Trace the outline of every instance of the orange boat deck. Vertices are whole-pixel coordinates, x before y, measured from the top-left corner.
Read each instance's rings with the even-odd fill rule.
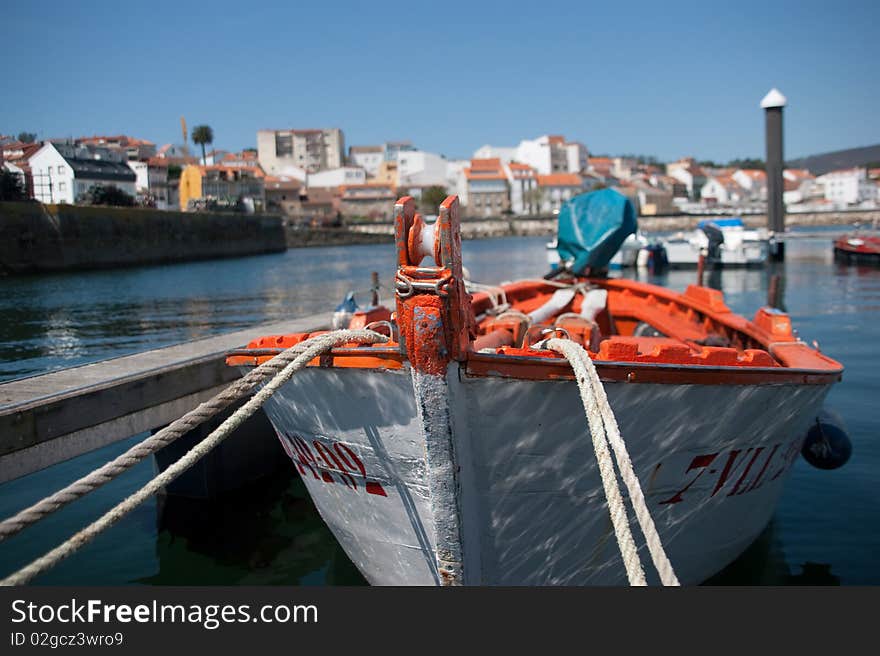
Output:
[[[692,285],[682,294],[664,288],[624,279],[592,279],[575,281],[585,288],[607,290],[607,304],[592,323],[579,316],[585,296],[577,292],[568,304],[541,322],[530,322],[523,316],[545,305],[562,285],[540,280],[515,282],[493,292],[477,292],[471,298],[474,337],[466,355],[466,370],[469,375],[510,377],[530,380],[572,378],[571,370],[562,356],[535,346],[557,329],[586,348],[605,380],[707,384],[730,383],[757,384],[778,383],[823,384],[840,380],[843,366],[798,339],[787,314],[766,307],[758,310],[752,322],[730,311],[718,290]],[[313,366],[395,369],[402,367],[405,357],[396,340],[385,344],[336,348],[330,355],[314,360]],[[311,334],[265,336],[230,354],[226,363],[236,366],[256,366]],[[374,321],[388,321],[394,318],[386,307],[356,314],[349,327],[358,329]],[[507,307],[497,309],[501,289]],[[635,334],[647,327],[654,336]]]

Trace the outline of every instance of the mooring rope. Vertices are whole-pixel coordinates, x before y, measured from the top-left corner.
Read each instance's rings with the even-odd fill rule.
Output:
[[[233,403],[249,395],[256,386],[282,369],[308,346],[304,341],[282,352],[253,370],[215,396],[173,422],[152,436],[140,442],[121,455],[85,476],[0,523],[0,542],[16,534],[25,528],[112,480],[145,458],[168,445],[214,416]],[[358,330],[358,336],[364,332]]]
[[[222,396],[233,387],[240,386],[239,391],[245,387],[251,390],[271,373],[276,374],[265,386],[206,437],[166,470],[152,479],[147,484],[88,526],[51,551],[1,581],[4,586],[25,584],[79,549],[190,468],[262,406],[265,401],[297,372],[304,368],[313,359],[339,345],[352,342],[363,343],[375,343],[387,341],[388,337],[369,330],[338,330],[308,339],[286,350],[272,359],[285,358],[276,362],[276,367],[264,369],[260,377],[246,377],[217,396],[182,418],[178,422]],[[201,419],[200,423],[245,394],[244,391]],[[28,520],[22,528],[48,513],[40,511],[33,520],[28,514]],[[66,488],[63,492],[89,478],[92,474]],[[70,499],[78,498],[95,486]],[[40,502],[27,511],[38,507],[44,502]],[[97,471],[113,464],[115,460]],[[56,495],[43,500],[47,502]],[[284,366],[279,373],[278,366]]]
[[[564,355],[572,366],[587,419],[612,522],[629,581],[631,585],[646,585],[645,575],[633,539],[608,447],[609,442],[634,509],[637,520],[646,540],[650,555],[663,585],[668,586],[680,585],[660,539],[614,415],[606,394],[593,362],[584,348],[571,340],[552,338],[543,343],[543,347]]]

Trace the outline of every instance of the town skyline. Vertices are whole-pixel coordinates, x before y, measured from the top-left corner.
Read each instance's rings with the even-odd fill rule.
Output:
[[[833,6],[800,2],[793,12],[790,3],[739,3],[735,8],[683,2],[669,8],[634,3],[625,9],[542,4],[541,15],[452,4],[439,15],[407,4],[369,12],[357,8],[279,7],[257,13],[219,1],[209,16],[190,6],[173,5],[173,19],[162,30],[118,29],[120,17],[127,26],[154,25],[157,17],[172,16],[170,5],[88,12],[52,2],[52,12],[21,4],[8,9],[10,33],[37,35],[22,41],[7,57],[11,87],[29,88],[28,97],[0,106],[0,124],[6,132],[35,131],[40,139],[105,134],[136,134],[158,144],[180,143],[179,116],[214,127],[216,147],[234,151],[254,146],[254,135],[261,129],[339,126],[353,145],[409,140],[449,158],[466,158],[485,144],[512,144],[524,134],[565,133],[595,153],[644,154],[667,162],[685,156],[722,162],[763,155],[763,117],[758,102],[770,87],[779,87],[791,102],[786,110],[786,156],[790,158],[880,142],[880,134],[871,108],[880,103],[880,90],[870,55],[873,25],[880,19],[878,3],[852,2]],[[100,33],[102,46],[121,54],[102,58],[100,76],[92,72],[85,34]],[[266,32],[268,15],[279,30]],[[534,21],[553,27],[534,30]],[[308,25],[309,29],[286,29],[284,26]]]

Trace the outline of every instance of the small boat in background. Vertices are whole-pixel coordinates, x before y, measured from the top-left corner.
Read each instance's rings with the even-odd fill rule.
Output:
[[[766,229],[747,229],[739,217],[722,219],[705,220],[698,223],[698,229],[687,233],[680,233],[662,240],[669,267],[676,268],[697,266],[701,253],[705,255],[705,263],[710,266],[764,266],[768,260],[770,249],[770,237]]]
[[[856,232],[840,236],[834,243],[834,254],[836,259],[840,261],[867,264],[880,265],[880,236]]]

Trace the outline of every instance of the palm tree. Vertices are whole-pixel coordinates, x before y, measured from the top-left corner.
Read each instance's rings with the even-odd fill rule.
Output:
[[[211,127],[207,125],[198,125],[193,128],[192,135],[192,139],[195,144],[201,145],[202,153],[202,163],[206,165],[206,157],[205,148],[206,144],[213,144],[213,132]]]

